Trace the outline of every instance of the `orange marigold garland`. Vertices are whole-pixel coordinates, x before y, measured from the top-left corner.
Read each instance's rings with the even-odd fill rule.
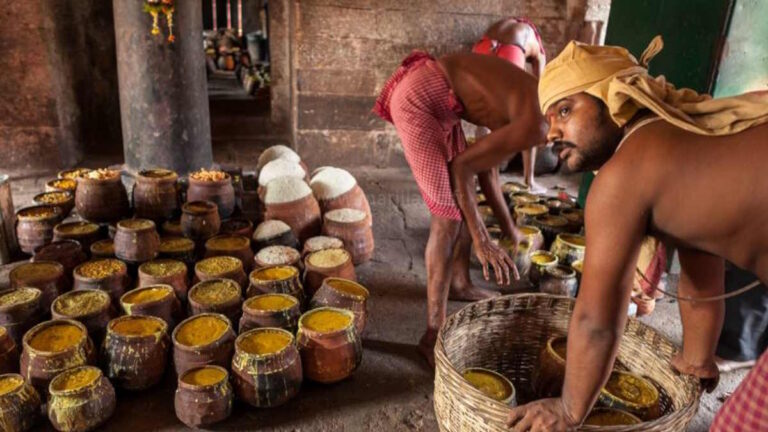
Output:
[[[173,15],[175,11],[175,0],[144,0],[144,11],[152,16],[153,20],[151,34],[154,35],[162,34],[159,25],[159,17],[162,13],[165,17],[169,33],[169,35],[167,39],[169,43],[175,42],[175,37],[173,33]]]

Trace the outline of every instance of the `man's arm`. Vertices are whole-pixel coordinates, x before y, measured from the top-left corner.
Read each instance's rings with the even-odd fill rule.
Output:
[[[561,399],[547,399],[511,410],[509,421],[516,431],[561,431],[580,424],[587,415],[608,378],[615,358],[620,338],[623,333],[636,263],[649,216],[648,193],[633,179],[637,171],[628,170],[629,159],[624,164],[607,164],[597,176],[588,197],[586,219],[587,249],[581,287],[569,326],[565,381]],[[626,190],[633,190],[633,196],[627,200]]]
[[[488,204],[492,209],[499,223],[505,237],[513,241],[517,244],[520,236],[516,228],[508,207],[502,193],[499,177],[499,168],[492,168],[491,170],[485,171],[478,174],[479,183]]]

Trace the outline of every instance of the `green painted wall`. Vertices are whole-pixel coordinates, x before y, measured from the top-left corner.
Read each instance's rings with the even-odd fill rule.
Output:
[[[717,97],[725,97],[758,90],[768,90],[768,1],[762,0],[735,0],[735,4],[713,94]]]

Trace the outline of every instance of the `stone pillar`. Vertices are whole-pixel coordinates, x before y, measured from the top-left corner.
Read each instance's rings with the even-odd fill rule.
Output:
[[[167,41],[168,30],[162,14],[159,21],[163,35],[150,35],[152,17],[143,11],[143,2],[135,0],[113,0],[116,38],[119,88],[125,163],[128,170],[132,172],[151,167],[167,167],[183,175],[193,170],[212,165],[209,111],[204,54],[202,47],[202,12],[199,1],[177,0],[173,18],[176,40],[173,44]]]

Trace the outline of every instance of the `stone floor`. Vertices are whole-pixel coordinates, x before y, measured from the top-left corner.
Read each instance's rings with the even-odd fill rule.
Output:
[[[356,169],[355,173],[368,196],[374,213],[376,252],[372,261],[358,268],[359,280],[371,290],[369,325],[364,335],[363,363],[353,377],[338,384],[327,386],[306,384],[297,398],[281,407],[264,411],[236,404],[233,417],[213,430],[241,431],[252,430],[296,431],[436,431],[437,425],[432,404],[433,374],[417,352],[415,345],[425,326],[425,273],[423,251],[428,231],[428,214],[409,172],[405,169]],[[167,376],[165,382],[156,390],[135,394],[120,394],[116,414],[104,429],[112,431],[175,431],[184,429],[173,414],[173,379]],[[720,404],[719,398],[727,391],[732,391],[742,377],[743,373],[724,376],[715,395],[706,395],[690,431],[704,431]],[[678,312],[674,302],[661,301],[653,315],[643,320],[679,344],[681,337]],[[44,178],[36,177],[13,181],[14,198],[17,205],[28,204],[34,194],[43,189]],[[562,183],[570,193],[575,193],[575,178],[544,177],[540,180],[549,187]],[[455,312],[465,304],[451,301],[450,310]],[[7,273],[0,272],[0,285],[7,282]],[[474,279],[480,281],[480,276],[475,268]],[[44,426],[37,430],[50,430]]]

